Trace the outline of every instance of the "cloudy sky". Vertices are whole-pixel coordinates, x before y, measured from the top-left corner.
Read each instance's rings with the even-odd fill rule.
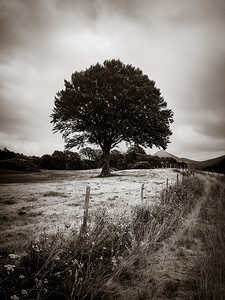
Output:
[[[16,152],[32,155],[50,154],[55,150],[63,150],[64,144],[60,134],[53,134],[49,116],[53,107],[55,94],[63,88],[64,78],[68,80],[73,72],[83,70],[98,62],[102,63],[106,59],[119,59],[126,64],[133,64],[155,81],[168,105],[174,112],[173,135],[167,150],[177,156],[200,160],[216,157],[225,154],[225,4],[225,0],[66,0],[0,0],[0,148],[5,147]],[[152,149],[147,153],[153,153],[158,149]]]

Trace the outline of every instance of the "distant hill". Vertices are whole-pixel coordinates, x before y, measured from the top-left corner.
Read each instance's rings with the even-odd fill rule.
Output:
[[[177,160],[178,161],[180,161],[180,158],[170,153],[163,150],[161,150],[157,151],[154,155],[153,153],[153,156],[157,156],[161,158],[171,157]]]
[[[204,161],[197,161],[186,158],[180,158],[166,151],[162,150],[158,151],[152,156],[157,156],[161,158],[170,157],[174,158],[175,159],[179,162],[184,162],[190,166],[196,168],[212,171],[217,171],[225,173],[225,155],[215,158],[206,160]]]
[[[186,163],[190,163],[190,164],[198,166],[202,168],[209,167],[213,167],[213,166],[217,167],[225,163],[222,161],[225,161],[225,155],[215,158],[203,161],[193,161],[188,159],[182,158]]]

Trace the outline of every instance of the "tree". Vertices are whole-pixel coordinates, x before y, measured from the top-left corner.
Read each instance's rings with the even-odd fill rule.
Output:
[[[52,169],[52,159],[51,155],[47,154],[44,154],[40,159],[40,163],[41,169]]]
[[[79,170],[81,167],[81,159],[79,154],[78,153],[67,150],[64,153],[66,161],[66,169],[73,170]]]
[[[58,170],[65,170],[66,168],[66,156],[64,152],[62,151],[55,150],[52,155],[51,158],[51,160],[52,168]]]
[[[96,157],[95,150],[89,147],[84,147],[86,148],[82,148],[79,152],[82,158],[85,159],[91,160],[95,160]]]
[[[115,149],[111,151],[109,160],[110,162],[110,166],[114,168],[121,169],[123,169],[125,166],[125,155],[118,150],[116,149]]]
[[[167,104],[164,100],[159,89],[155,87],[155,82],[149,79],[148,76],[143,74],[141,70],[130,65],[125,65],[119,60],[106,60],[102,65],[98,63],[84,71],[76,72],[71,76],[71,81],[64,81],[65,89],[57,93],[55,100],[53,111],[51,115],[54,132],[61,132],[65,141],[67,149],[77,146],[82,146],[87,143],[99,145],[103,153],[103,164],[101,176],[109,176],[109,155],[111,150],[119,143],[123,141],[133,144],[151,148],[153,145],[166,149],[171,134],[170,125],[173,121],[173,112],[167,108]]]
[[[138,145],[131,145],[133,146],[129,147],[126,153],[128,154],[129,153],[134,153],[136,155],[146,154],[145,150],[141,147]]]
[[[2,160],[14,158],[15,153],[9,150],[5,147],[2,149],[0,149],[0,160]]]

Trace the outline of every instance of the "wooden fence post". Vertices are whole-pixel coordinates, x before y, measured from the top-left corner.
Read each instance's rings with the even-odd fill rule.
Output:
[[[141,186],[141,202],[143,205],[144,193],[144,182]]]
[[[81,227],[81,234],[85,234],[87,230],[87,226],[88,214],[89,205],[90,193],[90,188],[89,185],[86,189],[85,202],[84,208],[84,212],[83,223]]]

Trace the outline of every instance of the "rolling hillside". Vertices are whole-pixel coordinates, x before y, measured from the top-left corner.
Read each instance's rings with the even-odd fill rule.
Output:
[[[215,158],[203,161],[196,161],[186,158],[180,158],[166,151],[162,150],[155,152],[154,156],[163,157],[171,157],[175,159],[180,162],[184,162],[190,166],[191,167],[202,169],[210,171],[218,171],[224,173],[225,173],[225,155]]]

